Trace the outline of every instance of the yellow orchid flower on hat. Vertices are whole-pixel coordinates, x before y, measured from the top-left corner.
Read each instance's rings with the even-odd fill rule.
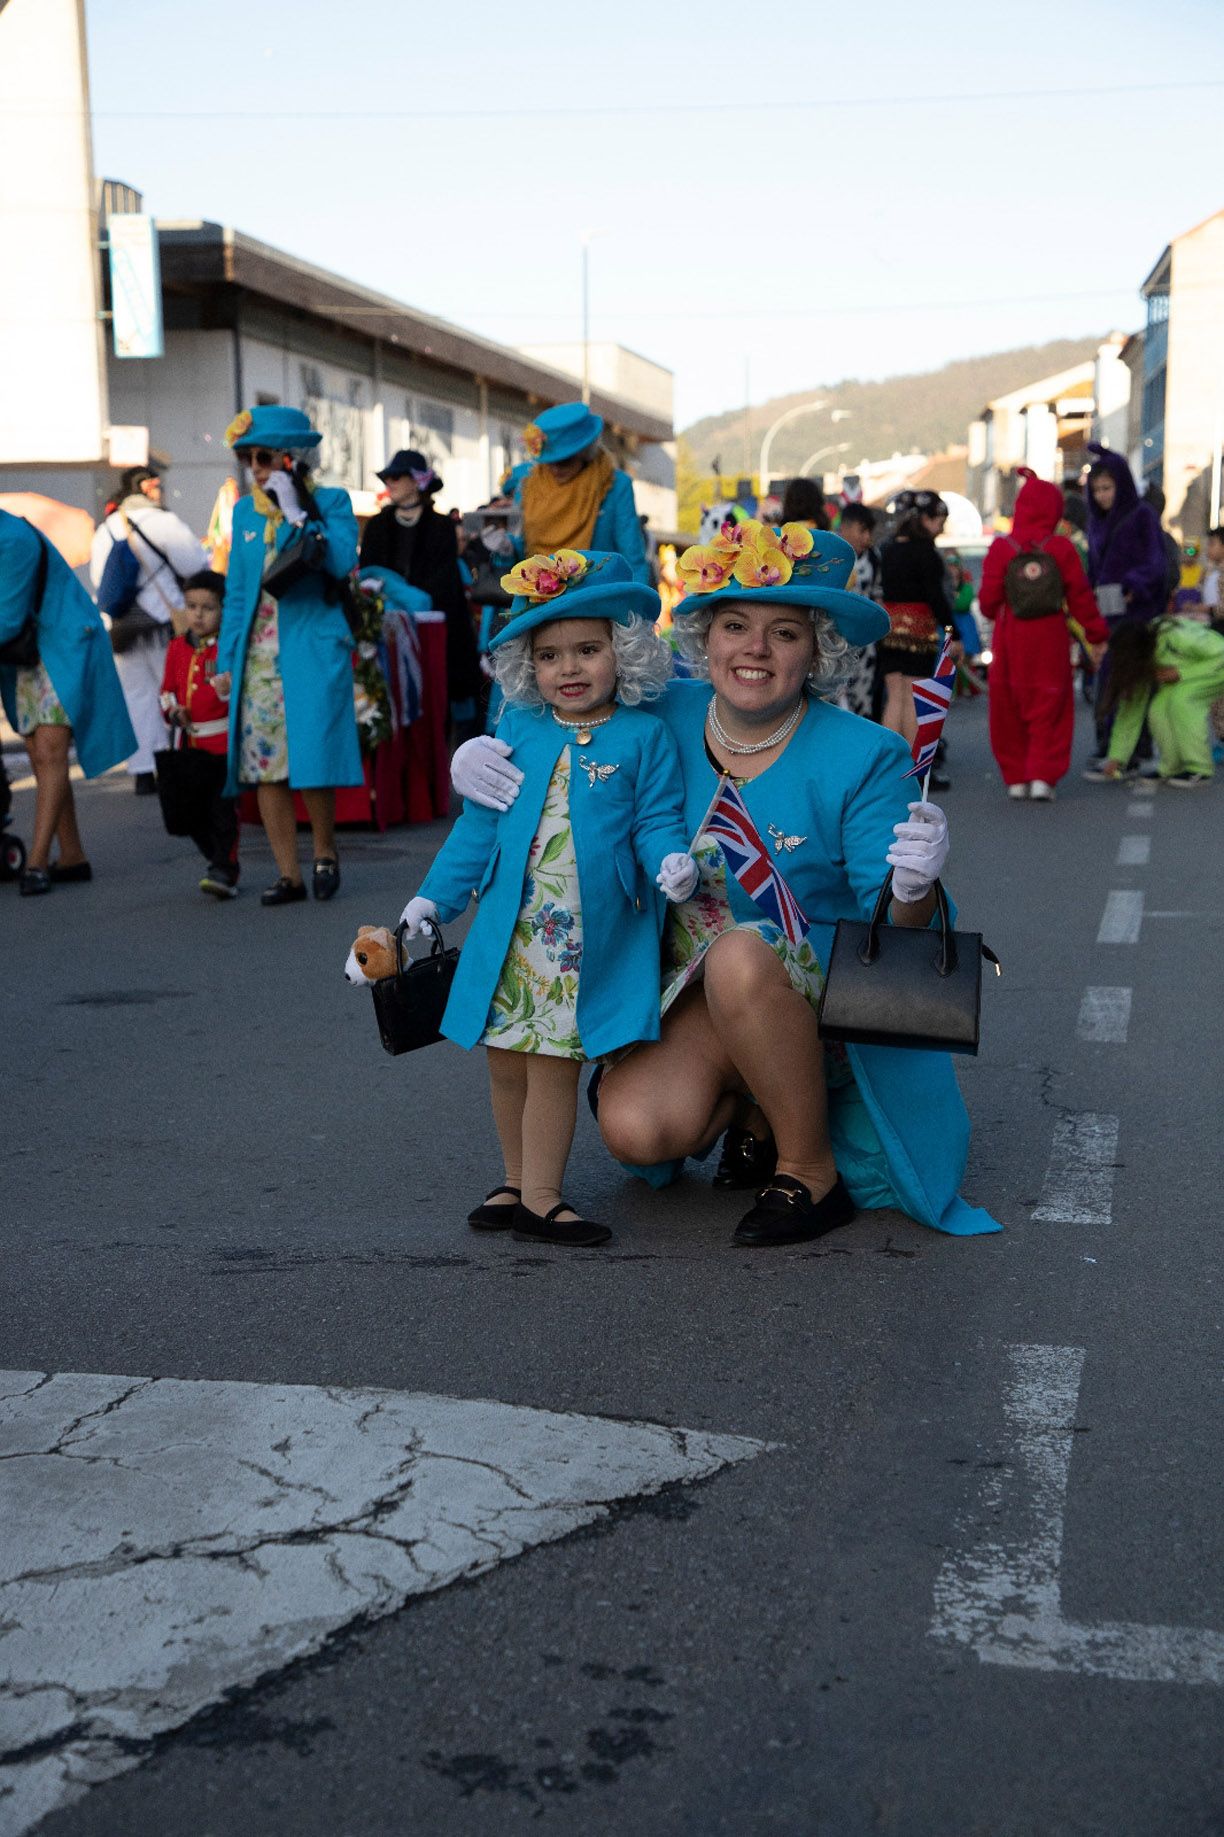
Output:
[[[719,550],[714,544],[690,546],[680,557],[675,566],[687,593],[702,594],[716,591],[725,586],[731,578],[738,556],[738,549]]]
[[[744,550],[736,561],[733,571],[734,579],[745,588],[768,588],[786,584],[791,578],[793,563],[772,532],[763,533],[750,548]]]
[[[521,437],[527,457],[534,462],[538,460],[544,449],[546,437],[542,430],[534,422],[527,425],[522,431]]]
[[[527,598],[536,603],[551,599],[563,593],[568,586],[586,573],[588,564],[584,556],[578,551],[563,549],[551,554],[531,557],[520,562],[500,580],[502,588],[513,596]]]
[[[251,428],[253,418],[250,410],[243,410],[233,419],[227,427],[224,434],[224,444],[232,449],[237,441],[245,435]]]
[[[752,544],[764,527],[757,519],[745,519],[738,521],[728,518],[709,546],[720,552],[729,553],[733,558],[738,556],[744,548]]]
[[[814,546],[812,531],[803,523],[792,521],[784,524],[778,532],[779,545],[792,562],[810,554]]]

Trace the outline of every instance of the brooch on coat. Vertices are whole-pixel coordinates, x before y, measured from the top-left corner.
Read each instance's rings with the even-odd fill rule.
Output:
[[[258,533],[256,530],[246,530],[243,532],[244,538],[248,542],[255,539]]]
[[[775,854],[780,854],[784,851],[789,853],[798,847],[806,840],[806,836],[786,835],[776,826],[771,823],[768,827],[768,833],[774,845]]]
[[[591,760],[581,753],[578,758],[578,765],[588,776],[589,785],[594,788],[597,783],[605,783],[620,766],[616,763],[601,764]]]

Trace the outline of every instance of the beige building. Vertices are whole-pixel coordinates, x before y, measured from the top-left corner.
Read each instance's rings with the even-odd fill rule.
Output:
[[[599,341],[585,347],[579,342],[520,345],[523,355],[580,380],[585,373],[593,389],[671,427],[673,420],[674,379],[671,370],[617,343]],[[651,530],[659,536],[677,530],[676,445],[672,439],[649,443],[632,437],[625,442],[639,512],[649,518]]]
[[[968,430],[967,494],[989,527],[995,517],[1011,515],[1016,492],[1016,471],[1023,464],[1040,476],[1058,483],[1077,473],[1084,462],[1095,410],[1096,365],[1092,359],[990,401]]]
[[[1167,523],[1185,539],[1201,539],[1208,527],[1220,522],[1221,486],[1221,448],[1224,443],[1224,213],[1224,209],[1170,242],[1141,286],[1148,312],[1142,352],[1141,485],[1158,484],[1165,492]]]

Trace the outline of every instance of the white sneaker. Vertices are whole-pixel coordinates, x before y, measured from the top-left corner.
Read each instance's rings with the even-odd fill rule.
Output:
[[[1056,795],[1054,787],[1045,781],[1038,780],[1032,782],[1029,788],[1030,799],[1037,801],[1054,801]]]
[[[1027,799],[1030,794],[1030,788],[1027,783],[1011,784],[1007,788],[1007,794],[1010,799],[1017,800]]]

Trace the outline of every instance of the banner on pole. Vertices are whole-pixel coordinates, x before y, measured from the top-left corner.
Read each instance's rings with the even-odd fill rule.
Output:
[[[158,239],[154,219],[145,213],[112,214],[107,222],[112,303],[113,348],[117,358],[156,358],[164,355],[161,281]]]

